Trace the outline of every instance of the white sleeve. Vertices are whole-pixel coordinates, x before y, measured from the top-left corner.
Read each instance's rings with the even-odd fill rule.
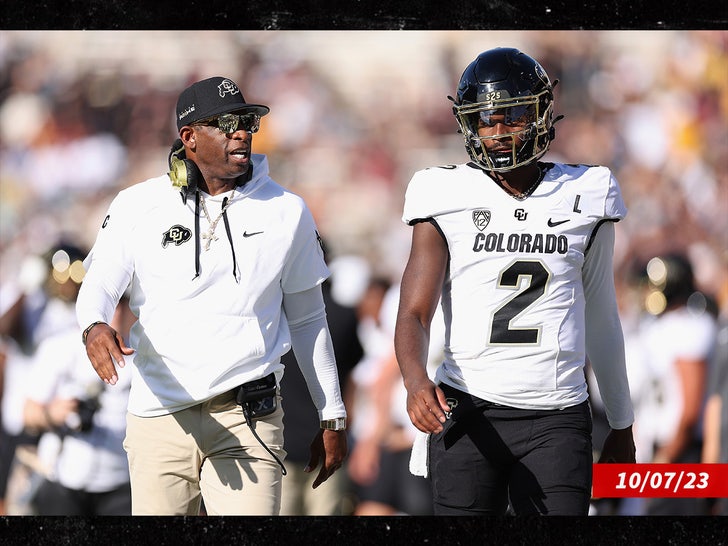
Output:
[[[127,247],[128,236],[131,228],[125,220],[123,200],[118,196],[112,203],[100,229],[93,247],[84,261],[86,271],[76,303],[76,314],[79,325],[83,329],[97,321],[110,322],[120,298],[128,286],[132,276],[131,260]]]
[[[289,254],[284,265],[281,276],[281,285],[284,293],[295,293],[302,292],[314,286],[322,283],[330,274],[324,258],[323,245],[310,210],[303,204],[301,213],[291,245]]]
[[[634,419],[626,369],[624,339],[617,307],[613,267],[613,251],[615,235],[614,222],[606,221],[599,226],[587,253],[583,270],[584,291],[586,302],[586,351],[595,375],[610,427],[614,429],[623,429],[631,425]]]
[[[330,334],[326,318],[325,306],[320,285],[297,293],[284,293],[283,304],[289,326],[293,351],[321,420],[346,417],[346,412],[341,393],[337,368]]]

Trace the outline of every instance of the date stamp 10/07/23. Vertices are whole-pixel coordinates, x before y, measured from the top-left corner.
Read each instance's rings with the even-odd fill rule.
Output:
[[[682,497],[717,498],[728,497],[728,464],[604,464],[593,464],[592,498],[643,497],[677,498]]]

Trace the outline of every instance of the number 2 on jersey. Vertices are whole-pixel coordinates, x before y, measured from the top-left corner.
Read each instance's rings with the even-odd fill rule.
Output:
[[[548,283],[551,277],[551,273],[541,261],[529,260],[519,260],[512,263],[500,273],[498,280],[498,288],[518,291],[493,313],[490,332],[489,345],[529,345],[538,344],[540,340],[541,327],[519,328],[512,327],[512,322],[544,295]]]

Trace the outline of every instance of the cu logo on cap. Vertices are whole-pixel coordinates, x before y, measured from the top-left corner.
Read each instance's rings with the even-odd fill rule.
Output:
[[[225,95],[229,93],[229,94],[234,95],[239,93],[239,89],[237,87],[232,81],[225,79],[218,85],[219,93],[219,97],[225,97]]]

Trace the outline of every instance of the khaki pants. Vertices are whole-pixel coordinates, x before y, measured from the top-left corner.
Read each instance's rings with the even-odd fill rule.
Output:
[[[198,405],[169,415],[147,418],[127,414],[127,434],[123,445],[128,454],[132,491],[132,515],[199,515],[203,498],[207,515],[279,515],[282,472],[280,466],[253,436],[234,397],[234,392],[230,391]],[[282,410],[279,399],[278,410],[269,416],[253,421],[256,433],[279,459],[284,460]]]

